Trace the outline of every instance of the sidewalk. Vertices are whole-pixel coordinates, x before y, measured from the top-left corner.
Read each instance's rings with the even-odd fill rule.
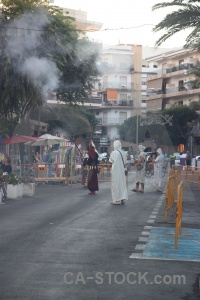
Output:
[[[176,209],[176,202],[173,216],[168,215],[167,223],[164,223],[165,199],[165,192],[161,195],[159,200],[153,209],[152,214],[147,222],[148,223],[139,241],[138,247],[134,250],[136,250],[129,258],[148,259],[169,260],[192,261],[200,262],[200,207],[199,203],[200,199],[200,192],[194,184],[189,184],[187,188],[184,188],[183,193],[182,229],[182,235],[179,235],[178,242],[178,248],[174,248]]]

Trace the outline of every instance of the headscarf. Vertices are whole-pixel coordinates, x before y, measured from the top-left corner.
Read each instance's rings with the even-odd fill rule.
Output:
[[[94,145],[92,141],[89,145],[89,149],[87,155],[88,153],[88,156],[92,158],[94,160],[96,156],[95,146]]]
[[[121,149],[121,142],[119,140],[115,140],[113,144],[114,150],[118,150]]]
[[[159,155],[162,155],[162,151],[161,148],[158,148],[157,151],[158,154],[159,152]]]
[[[139,144],[138,147],[140,152],[142,152],[147,148],[141,144]]]

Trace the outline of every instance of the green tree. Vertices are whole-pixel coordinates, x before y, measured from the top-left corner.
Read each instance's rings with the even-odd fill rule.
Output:
[[[200,101],[198,102],[193,102],[189,105],[190,109],[196,112],[196,111],[200,110]]]
[[[53,106],[45,107],[41,108],[41,116],[40,121],[48,123],[48,131],[52,133],[63,133],[67,134],[72,141],[75,137],[80,136],[90,135],[93,131],[94,127],[97,122],[95,115],[91,112],[85,109],[72,106],[68,106],[63,104]],[[38,120],[38,108],[31,113],[31,119]]]
[[[156,143],[158,145],[172,145],[176,146],[180,144],[185,144],[187,143],[189,128],[188,123],[197,118],[198,116],[194,108],[186,106],[182,106],[176,107],[174,106],[170,108],[163,110],[160,114],[152,115],[147,115],[147,118],[155,119],[159,118],[164,121],[164,119],[162,116],[168,115],[173,116],[172,121],[172,127],[168,124],[163,125],[155,124],[140,126],[140,118],[139,121],[138,134],[139,142],[142,142],[144,139],[147,129],[151,137]],[[135,143],[136,141],[135,137],[136,135],[136,117],[131,117],[122,124],[119,129],[120,138],[127,141]]]
[[[193,80],[188,81],[187,85],[188,84],[190,84],[190,85],[192,89],[196,89],[200,88],[200,64],[198,61],[197,64],[191,68],[189,69],[188,73],[191,74],[195,75],[195,79]]]
[[[186,42],[185,46],[192,48],[199,48],[200,44],[199,27],[200,29],[200,11],[199,0],[174,0],[166,2],[161,2],[154,5],[152,9],[155,10],[162,8],[170,7],[174,7],[175,11],[166,15],[165,18],[154,27],[154,32],[157,32],[163,29],[167,31],[157,40],[156,45],[159,46],[165,41],[176,33],[187,29],[191,29],[191,33],[186,37]]]
[[[140,126],[141,121],[143,121],[143,120],[140,115],[138,118],[138,142],[140,143],[144,141],[147,130],[148,131],[152,139],[158,144],[162,144],[162,139],[163,135],[159,134],[163,131],[163,126],[155,124],[149,125]],[[119,126],[118,131],[121,139],[129,142],[136,143],[136,139],[137,121],[137,117],[135,116],[126,120],[123,124]],[[147,118],[153,118],[151,119],[159,118],[159,116],[157,115],[148,115]]]
[[[169,114],[167,115],[173,116],[173,121],[172,119],[173,126],[166,125],[166,128],[168,132],[173,145],[186,144],[188,138],[188,134],[189,130],[188,123],[197,118],[197,113],[189,107],[185,105],[178,107],[172,107],[163,111],[163,114]]]
[[[73,22],[73,18],[64,15],[60,9],[53,8],[47,5],[46,1],[32,0],[13,0],[7,1],[3,0],[3,5],[2,14],[0,20],[0,66],[1,70],[0,81],[0,114],[9,119],[14,112],[22,119],[26,118],[28,113],[34,108],[43,104],[49,92],[53,90],[57,92],[58,98],[68,104],[73,104],[77,102],[83,102],[92,87],[95,80],[97,80],[98,71],[96,66],[97,54],[96,48],[87,39],[79,40],[79,33],[76,29]]]

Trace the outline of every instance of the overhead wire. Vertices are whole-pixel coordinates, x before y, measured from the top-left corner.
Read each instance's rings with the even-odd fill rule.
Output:
[[[53,31],[70,31],[87,32],[91,32],[89,33],[96,32],[102,32],[111,31],[128,30],[138,28],[146,26],[152,26],[155,24],[140,24],[142,25],[128,27],[112,28],[107,28],[98,30],[90,29],[82,30],[74,28],[75,29],[70,28],[66,29],[56,29]],[[45,29],[27,28],[22,27],[4,26],[0,26],[0,29],[6,29],[21,30],[34,31],[39,32],[52,31],[52,29]]]

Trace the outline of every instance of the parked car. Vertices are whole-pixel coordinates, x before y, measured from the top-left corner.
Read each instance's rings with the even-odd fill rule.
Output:
[[[180,165],[180,161],[181,153],[180,152],[176,152],[173,154],[175,157],[175,166]]]
[[[99,158],[97,159],[101,162],[99,163],[108,163],[109,159],[106,152],[102,153],[99,153]]]

